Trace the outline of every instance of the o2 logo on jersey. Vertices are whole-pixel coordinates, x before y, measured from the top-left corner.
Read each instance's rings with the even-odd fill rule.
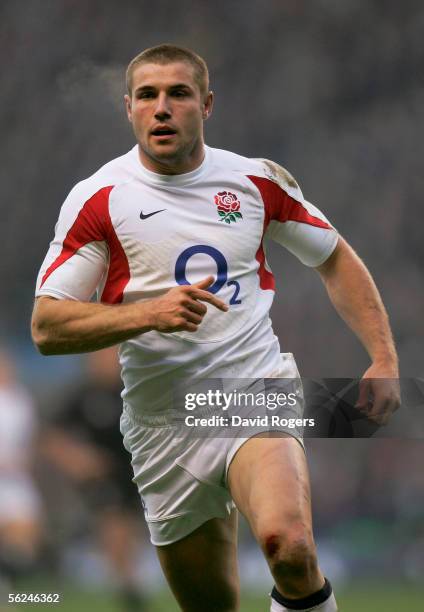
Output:
[[[241,300],[237,298],[240,291],[239,282],[234,280],[228,282],[228,265],[224,255],[216,248],[206,245],[196,245],[187,248],[180,254],[176,262],[175,269],[175,276],[176,282],[180,285],[187,285],[192,284],[187,280],[186,273],[187,261],[193,256],[199,254],[204,254],[209,256],[215,261],[217,268],[217,277],[215,281],[207,290],[215,295],[225,286],[229,287],[234,286],[235,288],[234,293],[231,298],[229,304],[234,305],[241,304]]]

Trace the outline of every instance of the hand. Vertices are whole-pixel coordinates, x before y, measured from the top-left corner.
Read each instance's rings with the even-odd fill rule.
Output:
[[[367,416],[367,418],[375,422],[380,425],[386,425],[394,411],[398,409],[400,405],[400,389],[397,366],[386,366],[375,363],[370,366],[363,376],[359,384],[359,396],[355,407]]]
[[[223,312],[228,311],[228,306],[221,300],[205,289],[214,282],[213,276],[210,276],[195,284],[178,286],[170,290],[162,297],[153,300],[148,304],[152,309],[152,315],[153,321],[152,326],[155,330],[166,333],[170,333],[178,331],[183,331],[196,332],[207,311],[207,306],[202,302],[207,302]]]

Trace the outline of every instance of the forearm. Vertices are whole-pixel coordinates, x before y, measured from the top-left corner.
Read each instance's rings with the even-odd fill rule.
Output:
[[[339,314],[358,337],[368,353],[373,363],[387,364],[389,372],[397,373],[397,357],[387,313],[373,279],[364,264],[351,248],[344,240],[340,239],[339,245],[329,260],[317,269],[320,274],[332,302]]]
[[[36,301],[32,318],[32,335],[34,342],[42,354],[50,355],[76,353],[93,351],[110,346],[152,330],[164,333],[170,333],[182,331],[196,332],[206,313],[208,304],[224,312],[228,311],[228,306],[221,300],[206,290],[215,279],[210,276],[192,285],[176,286],[159,297],[139,303],[120,305],[108,305],[67,300],[59,300],[47,297],[40,298]]]
[[[116,344],[152,329],[151,320],[151,310],[148,302],[122,305],[110,305],[80,302],[69,300],[56,300],[52,298],[39,298],[35,306],[32,319],[32,338],[42,354],[48,355],[77,353],[94,351]]]

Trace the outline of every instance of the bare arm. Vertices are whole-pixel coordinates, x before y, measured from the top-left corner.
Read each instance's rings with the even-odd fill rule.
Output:
[[[397,375],[397,357],[386,311],[372,277],[363,263],[353,250],[341,237],[336,249],[327,261],[316,269],[319,273],[333,304],[340,315],[359,338],[374,363],[379,363],[388,370],[387,375]]]
[[[43,355],[76,353],[93,351],[113,345],[146,332],[154,330],[166,333],[181,331],[196,332],[207,310],[204,301],[223,311],[228,309],[227,305],[205,289],[214,281],[213,277],[209,277],[193,285],[175,287],[159,298],[140,303],[113,305],[108,305],[56,299],[48,297],[41,297],[36,300],[32,318],[32,336],[34,342]]]
[[[382,423],[387,422],[389,416],[399,405],[399,390],[397,381],[399,373],[397,356],[387,314],[378,291],[372,278],[364,264],[344,239],[340,238],[336,249],[327,261],[316,269],[320,275],[331,300],[337,311],[358,337],[370,356],[372,363],[364,375],[361,385],[358,406],[366,412],[375,420]],[[378,383],[375,379],[386,379],[385,383]],[[370,395],[375,399],[372,403],[369,399]]]

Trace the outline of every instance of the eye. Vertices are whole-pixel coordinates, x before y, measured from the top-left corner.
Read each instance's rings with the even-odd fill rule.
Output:
[[[154,93],[151,91],[141,91],[143,92],[139,92],[137,96],[138,99],[151,99],[154,97]]]
[[[185,97],[189,94],[188,93],[186,90],[177,90],[173,92],[173,96],[176,97],[180,98]]]

